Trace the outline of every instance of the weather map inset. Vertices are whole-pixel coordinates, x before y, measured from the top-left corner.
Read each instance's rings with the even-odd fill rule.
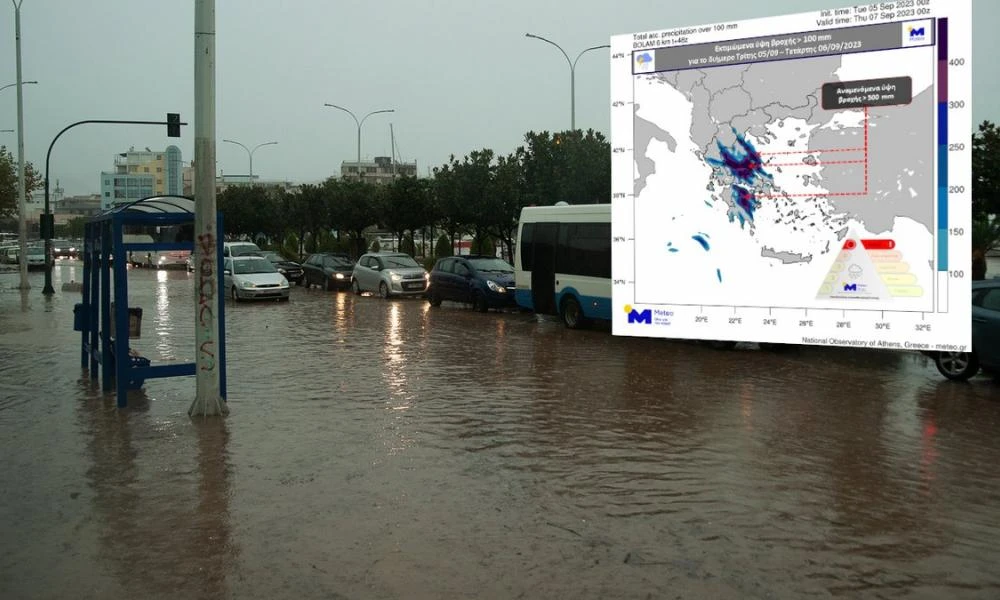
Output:
[[[968,255],[968,245],[953,239],[956,224],[969,223],[968,207],[942,194],[941,187],[962,174],[942,159],[943,131],[971,122],[970,114],[941,113],[949,98],[968,98],[969,77],[950,75],[945,57],[971,21],[970,0],[929,0],[920,11],[869,12],[869,5],[796,15],[612,37],[612,56],[629,68],[613,68],[612,95],[613,194],[613,228],[620,243],[613,247],[614,298],[635,306],[697,307],[699,327],[686,327],[684,318],[675,318],[663,336],[758,341],[763,337],[789,339],[771,317],[768,329],[705,326],[714,321],[744,325],[743,318],[708,319],[703,312],[710,307],[801,311],[868,311],[918,315],[967,313],[968,294],[950,283],[956,265]],[[628,331],[627,323],[615,323],[615,330]]]

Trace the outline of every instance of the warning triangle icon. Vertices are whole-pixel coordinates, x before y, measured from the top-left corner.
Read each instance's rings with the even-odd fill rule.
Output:
[[[842,248],[819,288],[817,299],[842,300],[865,302],[889,300],[891,296],[885,286],[871,256],[852,228],[844,240]]]

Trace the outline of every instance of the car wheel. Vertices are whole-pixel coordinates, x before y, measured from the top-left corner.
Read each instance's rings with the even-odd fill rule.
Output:
[[[385,299],[388,299],[390,295],[388,285],[384,282],[380,282],[379,289],[379,296]]]
[[[585,322],[579,302],[573,296],[569,296],[562,302],[561,313],[563,321],[566,327],[572,329],[577,329],[583,326]]]
[[[975,375],[979,370],[978,359],[974,353],[962,352],[940,352],[935,355],[935,364],[939,372],[945,377],[951,380],[960,381],[966,381]]]
[[[476,292],[473,297],[472,308],[477,311],[482,313],[488,312],[488,304],[480,292]]]
[[[324,291],[330,292],[333,288],[333,285],[330,279],[324,279]]]
[[[432,290],[428,295],[428,299],[431,306],[437,307],[441,305],[442,301],[440,297],[436,292]]]
[[[297,284],[297,285],[308,288],[309,286],[307,277],[304,275],[298,279]]]
[[[231,287],[231,297],[234,302],[238,302],[240,300],[236,286]]]
[[[356,279],[352,279],[352,290],[355,295],[361,295],[362,291],[358,282]]]

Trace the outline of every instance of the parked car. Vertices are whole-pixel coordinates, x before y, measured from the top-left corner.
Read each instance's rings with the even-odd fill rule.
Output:
[[[307,287],[317,285],[328,291],[336,289],[347,289],[351,284],[351,280],[354,268],[354,264],[347,255],[338,253],[330,253],[323,252],[309,255],[302,265],[303,275],[302,284]]]
[[[516,306],[515,296],[514,266],[499,258],[485,255],[465,255],[441,258],[435,264],[430,273],[430,283],[427,293],[430,303],[434,306],[438,306],[445,300],[471,304],[474,309],[485,312],[490,308],[503,308]]]
[[[290,283],[303,284],[303,269],[299,263],[288,259],[279,253],[274,251],[264,251],[260,254],[272,263],[275,267]]]
[[[419,296],[426,292],[429,280],[429,273],[408,254],[391,252],[370,252],[361,256],[354,266],[352,277],[352,288],[355,294],[360,294],[366,291],[377,292],[383,299],[398,295],[407,296]]]
[[[224,259],[223,268],[224,286],[234,301],[249,299],[270,298],[284,300],[289,300],[290,286],[288,281],[275,267],[269,260],[260,256],[235,256]]]
[[[234,242],[223,242],[223,257],[237,256],[241,256],[249,254],[261,255],[262,251],[255,243],[244,241],[238,241]]]
[[[35,242],[37,243],[28,244],[26,250],[26,258],[27,268],[30,270],[44,269],[46,266],[46,255],[44,242]]]
[[[936,352],[932,354],[939,372],[949,379],[964,381],[976,375],[980,370],[991,375],[1000,377],[1000,277],[988,280],[976,281],[972,283],[972,346],[970,352]]]

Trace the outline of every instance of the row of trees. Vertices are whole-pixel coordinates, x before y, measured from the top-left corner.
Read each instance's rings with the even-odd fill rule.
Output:
[[[298,249],[305,252],[321,249],[345,249],[356,255],[366,251],[365,231],[376,228],[392,232],[401,247],[409,240],[435,239],[438,230],[453,240],[467,234],[486,247],[494,241],[501,243],[508,257],[513,256],[513,237],[521,208],[528,205],[550,205],[560,201],[575,204],[608,202],[610,197],[610,145],[599,131],[527,132],[523,144],[510,154],[499,155],[490,149],[474,150],[460,159],[452,155],[448,162],[434,169],[432,178],[402,177],[385,186],[362,181],[330,178],[318,185],[304,185],[295,193],[258,187],[231,187],[219,195],[218,206],[224,217],[227,234],[283,240],[291,236],[306,244]],[[417,247],[419,253],[430,254],[429,249]],[[329,231],[336,231],[339,237],[330,239]]]
[[[984,279],[987,272],[986,254],[1000,246],[1000,129],[992,122],[984,121],[973,136],[972,143],[972,271],[973,279]]]
[[[454,240],[460,235],[470,234],[485,247],[500,242],[512,258],[512,238],[521,207],[528,205],[549,205],[561,201],[573,204],[607,202],[610,195],[610,146],[599,131],[527,132],[523,144],[505,156],[490,149],[474,150],[460,159],[452,156],[427,179],[402,178],[387,186],[330,178],[321,184],[303,186],[298,194],[260,187],[231,187],[219,196],[219,208],[225,216],[227,233],[281,242],[289,241],[295,254],[329,248],[358,254],[366,250],[365,232],[374,226],[393,232],[399,246],[413,248],[417,254],[433,254],[429,245],[422,247],[415,240],[436,240],[439,232]],[[972,275],[979,280],[986,276],[986,254],[1000,246],[1000,127],[985,120],[972,137]],[[0,145],[0,230],[16,230],[17,200],[17,161],[7,149]],[[43,177],[30,163],[26,163],[26,186],[29,192],[41,188]],[[71,227],[69,233],[83,228]]]

